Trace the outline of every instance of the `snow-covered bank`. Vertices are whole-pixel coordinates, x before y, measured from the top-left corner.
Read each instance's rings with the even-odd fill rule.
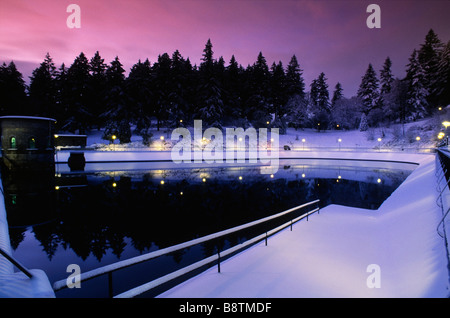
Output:
[[[436,226],[443,214],[436,204],[437,198],[434,155],[412,155],[409,160],[416,160],[420,165],[376,212],[334,205],[326,207],[307,221],[296,223],[292,232],[287,229],[270,238],[267,246],[261,243],[223,262],[220,275],[216,268],[212,268],[158,296],[161,297],[353,297],[447,297],[449,279],[447,267],[447,258],[443,240],[436,231]],[[372,263],[378,270],[379,288],[371,288]]]
[[[14,272],[14,267],[7,259],[0,255],[0,298],[54,298],[55,295],[45,272],[39,269],[31,269],[32,278],[28,278],[23,272]],[[12,250],[10,242],[4,199],[2,190],[0,193],[0,248],[10,255]],[[0,188],[1,186],[1,179],[0,181]]]

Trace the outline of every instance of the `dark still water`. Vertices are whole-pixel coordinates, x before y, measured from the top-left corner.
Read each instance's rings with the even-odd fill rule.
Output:
[[[372,163],[360,163],[355,167],[343,162],[311,161],[284,161],[275,176],[262,174],[259,167],[239,167],[175,168],[149,163],[138,166],[119,165],[110,171],[104,171],[105,167],[99,164],[87,166],[84,172],[71,172],[61,165],[53,175],[2,176],[10,237],[15,257],[28,268],[38,268],[46,271],[51,283],[68,277],[66,270],[69,264],[78,264],[82,272],[229,228],[271,215],[319,198],[321,208],[330,204],[338,204],[375,210],[403,181],[416,166],[401,164],[391,164],[387,167]],[[211,242],[197,246],[113,273],[114,295],[210,255],[259,233],[244,232],[219,242]],[[79,289],[66,289],[56,293],[56,297],[108,297],[107,277],[103,276],[83,283]],[[368,210],[361,213],[377,213]]]

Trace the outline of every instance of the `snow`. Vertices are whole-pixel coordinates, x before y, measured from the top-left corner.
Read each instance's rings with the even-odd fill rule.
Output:
[[[432,148],[436,145],[436,138],[438,131],[435,131],[434,127],[440,127],[440,122],[437,118],[432,118],[405,124],[404,126],[397,124],[390,127],[371,128],[367,131],[362,132],[358,130],[323,130],[319,132],[315,129],[300,129],[288,128],[286,135],[279,135],[279,144],[282,148],[287,145],[296,150],[307,150],[329,148],[335,150],[343,150],[348,149],[355,150],[388,151],[393,148],[416,150]],[[155,128],[148,131],[153,134],[151,147],[144,146],[142,142],[142,137],[136,135],[132,135],[130,143],[120,144],[118,139],[114,144],[102,139],[103,130],[93,130],[89,131],[87,139],[87,147],[103,151],[142,151],[155,150],[160,151],[169,150],[173,143],[170,139],[173,129],[168,129],[162,128],[159,131]],[[189,129],[193,137],[192,127]],[[421,137],[418,142],[415,137]],[[159,139],[164,136],[164,140]],[[203,127],[204,130],[209,127]],[[268,130],[270,133],[270,126]]]
[[[280,146],[289,145],[292,151],[280,151],[280,158],[292,158],[358,160],[412,162],[420,164],[398,189],[375,211],[332,205],[309,217],[309,221],[302,220],[294,225],[293,231],[284,230],[270,238],[267,245],[259,244],[223,262],[220,275],[216,268],[212,268],[158,296],[161,297],[205,298],[218,297],[427,297],[447,297],[449,279],[443,238],[438,235],[436,227],[442,217],[441,209],[435,204],[437,198],[434,155],[411,153],[434,145],[433,138],[434,132],[417,130],[422,133],[420,141],[399,140],[391,129],[373,129],[370,133],[357,131],[324,131],[288,129],[287,135],[280,135]],[[148,151],[142,144],[140,137],[133,136],[130,145],[108,145],[101,137],[101,130],[88,134],[88,145],[95,147],[99,151],[79,150],[84,152],[87,162],[102,162],[102,168],[110,168],[114,161],[127,161],[137,164],[141,161],[157,161],[161,164],[172,164],[169,149],[162,147],[157,151]],[[38,270],[32,270],[37,280],[25,280],[19,273],[0,275],[0,290],[18,283],[16,291],[20,297],[52,297],[45,274]],[[381,288],[369,288],[367,282],[370,273],[366,271],[372,263],[380,267]],[[71,151],[57,151],[56,162],[65,163]],[[159,142],[160,135],[170,140],[170,131],[161,131],[154,134],[155,143]],[[383,145],[399,147],[396,153]]]
[[[39,269],[33,269],[28,271],[33,275],[29,279],[23,272],[14,272],[14,268],[10,262],[0,255],[0,298],[54,298],[55,295],[45,272]],[[6,212],[3,195],[3,188],[0,192],[0,248],[1,248],[10,255],[12,250],[10,243],[8,226],[6,216]]]
[[[221,263],[221,273],[214,267],[158,296],[162,298],[180,297],[184,298],[245,297],[269,298],[328,297],[448,297],[449,280],[444,240],[437,234],[436,227],[443,213],[436,204],[437,197],[434,156],[426,155],[419,157],[412,158],[421,164],[376,212],[362,209],[331,205],[310,217],[308,222],[303,220],[293,226],[293,231],[286,229],[268,239],[268,247],[261,243]],[[380,288],[369,288],[368,280],[372,272],[368,270],[373,263],[379,266]]]

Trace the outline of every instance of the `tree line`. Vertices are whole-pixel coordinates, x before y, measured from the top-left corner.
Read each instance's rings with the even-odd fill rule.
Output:
[[[350,98],[344,97],[342,84],[337,82],[331,95],[326,76],[322,71],[307,89],[297,57],[293,55],[286,67],[280,61],[269,66],[261,51],[254,63],[245,68],[237,62],[233,54],[226,67],[223,57],[215,58],[211,41],[207,40],[199,66],[193,64],[176,50],[171,56],[167,53],[161,54],[152,65],[148,59],[135,63],[127,76],[118,56],[107,65],[98,50],[90,60],[82,51],[69,67],[63,63],[58,69],[48,53],[42,63],[33,71],[28,87],[13,61],[0,65],[0,115],[27,115],[56,118],[58,130],[84,133],[93,128],[104,128],[104,138],[108,139],[115,134],[123,144],[129,141],[133,132],[143,137],[144,142],[150,142],[152,128],[189,126],[195,118],[203,120],[204,126],[217,127],[229,126],[248,127],[279,127],[281,133],[285,133],[287,127],[327,129],[356,129],[365,130],[369,127],[389,123],[413,121],[430,115],[439,106],[450,104],[450,40],[445,46],[431,29],[420,48],[413,51],[406,66],[406,77],[401,79],[394,77],[391,70],[392,61],[387,57],[378,76],[373,66],[369,65],[362,79],[357,95]]]

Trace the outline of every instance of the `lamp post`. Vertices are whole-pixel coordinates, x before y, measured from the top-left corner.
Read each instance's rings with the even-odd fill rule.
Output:
[[[115,136],[117,135],[113,135],[111,136],[113,145],[113,150],[115,150],[115,141],[117,137]]]
[[[304,148],[306,140],[303,138],[302,141],[303,147],[303,151],[304,149]]]
[[[342,140],[340,137],[338,140],[339,148],[339,152],[341,149],[341,144]]]

